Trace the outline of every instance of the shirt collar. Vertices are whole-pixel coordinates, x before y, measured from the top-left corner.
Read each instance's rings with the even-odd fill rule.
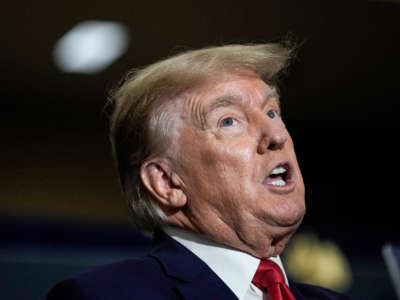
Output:
[[[227,247],[185,230],[173,227],[167,226],[164,229],[165,232],[192,252],[208,265],[216,275],[224,281],[224,282],[233,292],[239,299],[243,299],[251,284],[252,279],[261,260],[244,252]],[[274,257],[269,258],[279,265],[284,275],[286,283],[288,282],[282,263],[279,256]]]

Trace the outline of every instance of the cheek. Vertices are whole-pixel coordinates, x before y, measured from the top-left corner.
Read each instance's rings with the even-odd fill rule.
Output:
[[[236,139],[235,141],[225,142],[217,141],[212,148],[210,147],[203,152],[202,155],[209,158],[211,162],[217,164],[224,165],[228,167],[233,167],[241,165],[247,166],[251,162],[253,153],[256,153],[256,143],[248,140]]]
[[[251,154],[247,149],[243,149],[235,146],[226,146],[200,151],[191,157],[193,158],[191,165],[194,166],[191,171],[187,173],[191,182],[192,187],[195,186],[196,191],[210,197],[221,199],[224,198],[232,198],[239,193],[244,190],[243,186],[252,171]]]
[[[218,149],[218,152],[210,153],[208,160],[209,165],[208,165],[210,176],[215,176],[217,181],[219,184],[223,184],[230,190],[236,189],[234,190],[240,189],[242,184],[248,179],[252,177],[252,172],[254,172],[254,163],[251,151],[247,148],[242,148],[236,145]]]

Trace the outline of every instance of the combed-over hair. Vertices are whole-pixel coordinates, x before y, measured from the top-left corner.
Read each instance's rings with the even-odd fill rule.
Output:
[[[165,217],[154,200],[151,194],[142,183],[140,177],[140,169],[143,162],[152,157],[163,154],[168,149],[174,136],[175,124],[178,120],[171,115],[171,102],[178,99],[183,93],[190,92],[202,82],[213,75],[239,72],[244,71],[252,71],[267,83],[275,85],[278,74],[286,67],[292,52],[291,47],[276,43],[250,45],[229,45],[184,52],[153,64],[145,68],[130,71],[123,80],[119,87],[111,93],[110,102],[113,108],[110,123],[110,139],[123,193],[133,217],[133,221],[137,228],[143,232],[151,232],[165,221]]]

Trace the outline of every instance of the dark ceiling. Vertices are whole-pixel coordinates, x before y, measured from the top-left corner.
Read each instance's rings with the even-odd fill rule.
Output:
[[[1,196],[0,214],[40,214],[116,217],[125,216],[108,148],[106,132],[106,119],[102,112],[108,91],[129,68],[143,66],[183,49],[230,43],[245,43],[278,40],[290,33],[301,45],[298,54],[281,86],[285,118],[297,146],[298,155],[308,188],[309,215],[305,221],[312,225],[320,222],[335,223],[337,219],[364,224],[376,224],[393,227],[395,215],[392,208],[397,198],[397,174],[399,166],[398,117],[398,83],[400,71],[400,4],[385,2],[351,1],[190,1],[44,1],[22,3],[14,0],[2,7],[0,62],[2,68],[0,93],[2,104],[0,116],[3,126]],[[55,42],[76,23],[90,19],[120,21],[128,27],[131,37],[131,44],[127,52],[114,64],[102,73],[94,75],[64,74],[59,72],[52,60],[52,52]]]

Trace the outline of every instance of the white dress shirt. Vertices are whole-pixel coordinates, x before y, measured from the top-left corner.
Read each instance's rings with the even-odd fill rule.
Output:
[[[210,268],[233,292],[237,296],[239,300],[262,300],[269,299],[268,295],[264,294],[259,288],[252,284],[252,280],[260,263],[260,259],[250,255],[250,254],[221,245],[193,233],[173,227],[165,227],[164,231],[170,236],[191,251],[210,267]],[[273,261],[281,268],[286,282],[288,284],[286,274],[279,256],[269,258]]]

